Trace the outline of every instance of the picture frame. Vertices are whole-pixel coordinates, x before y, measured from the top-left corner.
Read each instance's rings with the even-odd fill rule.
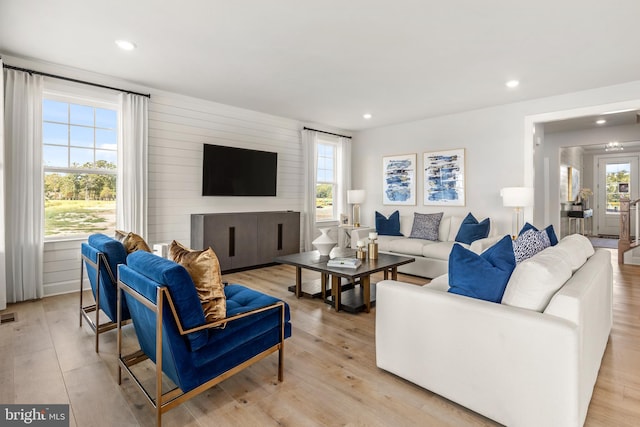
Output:
[[[629,193],[629,183],[618,183],[618,192],[621,193]]]
[[[423,153],[423,159],[424,177],[423,181],[424,189],[423,205],[428,206],[466,206],[465,165],[465,148],[460,149],[446,150],[427,152]]]
[[[382,183],[383,187],[383,205],[416,205],[416,183],[417,153],[408,154],[389,156],[384,156],[383,159]]]

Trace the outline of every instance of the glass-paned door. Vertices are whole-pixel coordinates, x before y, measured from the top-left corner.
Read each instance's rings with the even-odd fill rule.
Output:
[[[619,236],[619,218],[620,200],[623,196],[634,200],[638,198],[638,156],[626,156],[624,157],[601,157],[598,162],[598,234],[609,236]]]

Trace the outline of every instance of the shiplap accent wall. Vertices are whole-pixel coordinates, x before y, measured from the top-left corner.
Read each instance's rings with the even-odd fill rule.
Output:
[[[190,214],[195,213],[245,212],[252,211],[301,210],[303,198],[303,172],[300,136],[301,122],[210,102],[169,94],[153,95],[149,107],[149,231],[148,242],[153,243],[168,243],[175,239],[186,245],[190,245]],[[277,197],[201,197],[203,143],[278,152]],[[246,166],[237,164],[240,169]]]
[[[149,233],[146,238],[150,245],[157,243],[168,243],[175,239],[186,245],[190,246],[190,214],[195,213],[208,213],[287,210],[301,211],[303,206],[303,173],[300,131],[303,126],[302,122],[170,93],[153,93],[149,105],[149,123],[148,176],[149,192],[148,207]],[[201,197],[203,143],[278,152],[277,197]],[[44,296],[75,291],[79,290],[80,266],[80,240],[45,242],[44,265]]]

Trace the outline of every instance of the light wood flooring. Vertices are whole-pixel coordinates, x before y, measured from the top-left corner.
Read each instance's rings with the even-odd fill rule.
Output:
[[[293,336],[285,343],[285,374],[283,383],[277,383],[277,354],[273,355],[184,404],[168,412],[163,418],[165,426],[323,426],[477,426],[496,425],[492,421],[376,367],[374,339],[375,311],[355,315],[335,312],[320,300],[307,298],[296,299],[286,288],[294,282],[294,268],[287,266],[274,266],[224,276],[225,280],[246,285],[284,299],[291,305]],[[94,352],[93,337],[87,326],[78,327],[78,294],[69,294],[36,301],[10,305],[3,313],[16,312],[17,321],[0,325],[0,403],[71,403],[71,426],[154,426],[153,410],[127,376],[121,387],[116,384],[116,331],[102,334],[99,355]],[[640,424],[640,266],[618,266],[612,250],[614,270],[614,324],[586,420],[586,426],[635,426]],[[125,341],[129,347],[136,345],[132,326],[127,326]],[[423,285],[425,279],[401,275],[401,280]],[[317,275],[304,271],[303,279],[312,281]],[[150,375],[152,366],[143,367]]]

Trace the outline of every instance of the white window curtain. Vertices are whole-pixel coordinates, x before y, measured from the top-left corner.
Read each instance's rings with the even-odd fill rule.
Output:
[[[3,171],[4,189],[3,200],[5,205],[4,220],[0,227],[4,233],[5,257],[6,302],[11,303],[43,297],[43,227],[44,217],[42,142],[42,103],[43,81],[42,76],[6,69],[4,73],[4,112]]]
[[[303,238],[303,251],[309,251],[313,250],[312,243],[315,231],[316,193],[315,183],[316,179],[316,170],[317,142],[318,136],[317,132],[310,130],[302,130],[302,147],[304,167],[304,191],[303,224],[302,230]]]
[[[120,97],[122,114],[121,131],[121,146],[118,152],[118,167],[117,190],[118,197],[117,212],[117,227],[123,230],[134,232],[147,239],[147,211],[148,183],[147,179],[148,165],[147,155],[148,147],[148,98],[143,96],[123,93]]]
[[[349,215],[349,210],[347,202],[347,191],[351,189],[351,138],[339,137],[337,163],[338,169],[337,173],[338,187],[338,213]]]

